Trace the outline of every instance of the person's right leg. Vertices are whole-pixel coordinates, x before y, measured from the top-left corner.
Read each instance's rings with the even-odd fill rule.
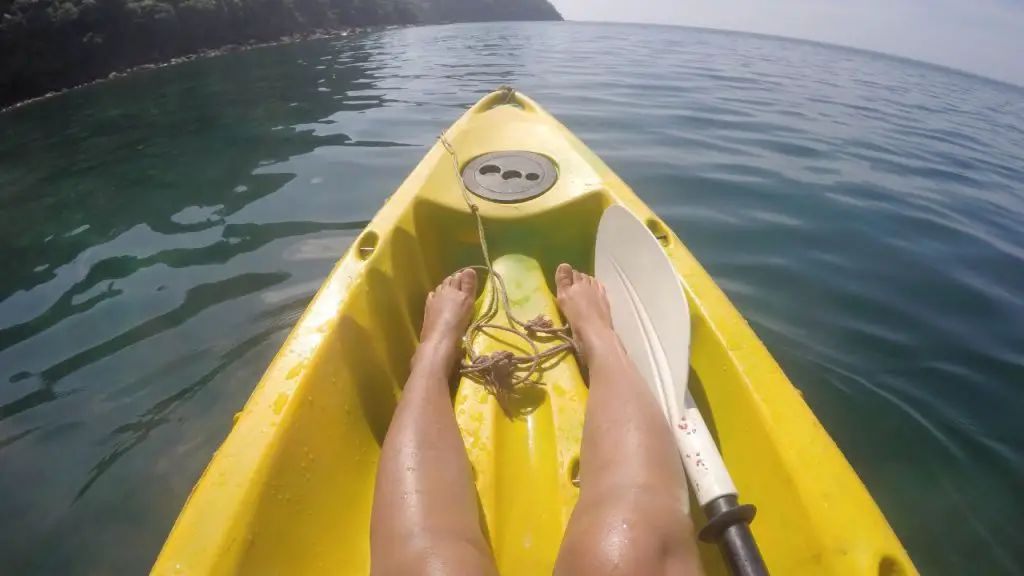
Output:
[[[684,473],[672,432],[654,396],[631,361],[613,329],[608,301],[603,287],[598,281],[563,264],[556,271],[557,300],[580,346],[589,370],[590,389],[583,434],[580,463],[581,495],[567,527],[555,569],[555,575],[662,574],[697,575],[702,573],[692,522],[684,512]]]

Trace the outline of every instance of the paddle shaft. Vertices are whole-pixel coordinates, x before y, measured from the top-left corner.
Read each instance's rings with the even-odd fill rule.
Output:
[[[702,541],[718,544],[731,574],[735,576],[767,576],[768,572],[749,527],[756,513],[755,506],[738,503],[737,492],[716,444],[688,389],[684,397],[683,417],[676,426],[676,438],[691,487],[707,518],[707,522],[699,535]]]
[[[676,425],[675,436],[682,458],[687,478],[708,520],[700,535],[702,540],[719,545],[732,574],[739,576],[760,576],[768,573],[749,528],[749,524],[757,512],[753,506],[738,504],[737,491],[712,435],[690,392],[687,388],[683,396],[682,414]],[[670,415],[674,411],[663,405],[663,409]]]

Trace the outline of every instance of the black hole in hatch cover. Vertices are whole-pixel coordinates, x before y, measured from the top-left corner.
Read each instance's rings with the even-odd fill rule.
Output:
[[[540,175],[536,173],[530,172],[525,175],[525,178],[529,181],[534,182],[540,179],[541,177]]]
[[[523,177],[523,175],[520,171],[516,170],[508,170],[502,173],[502,179],[507,180],[518,179]]]
[[[496,174],[501,172],[501,168],[499,166],[492,164],[485,164],[479,168],[478,172],[483,175]]]

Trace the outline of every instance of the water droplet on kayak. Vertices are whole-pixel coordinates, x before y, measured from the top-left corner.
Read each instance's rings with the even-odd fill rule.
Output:
[[[275,399],[272,405],[272,409],[275,415],[280,415],[287,403],[289,396],[286,392],[280,392]]]

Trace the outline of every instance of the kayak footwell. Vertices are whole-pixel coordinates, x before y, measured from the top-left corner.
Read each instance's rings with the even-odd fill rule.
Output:
[[[487,534],[501,573],[539,573],[550,570],[554,563],[564,530],[578,496],[578,489],[572,482],[574,463],[578,459],[587,391],[574,357],[568,353],[550,359],[536,378],[538,385],[520,384],[501,404],[484,386],[468,378],[462,378],[455,399],[455,412],[475,474]],[[494,262],[494,267],[504,280],[513,314],[524,322],[542,314],[560,325],[561,321],[546,275],[536,260],[520,255],[506,255]],[[475,349],[478,354],[486,354],[499,350],[510,350],[519,355],[530,354],[531,350],[513,334],[492,330],[477,339]],[[488,281],[480,303],[488,302],[494,284]],[[507,326],[509,322],[503,311],[492,322]],[[553,340],[539,343],[542,350],[561,343]]]

